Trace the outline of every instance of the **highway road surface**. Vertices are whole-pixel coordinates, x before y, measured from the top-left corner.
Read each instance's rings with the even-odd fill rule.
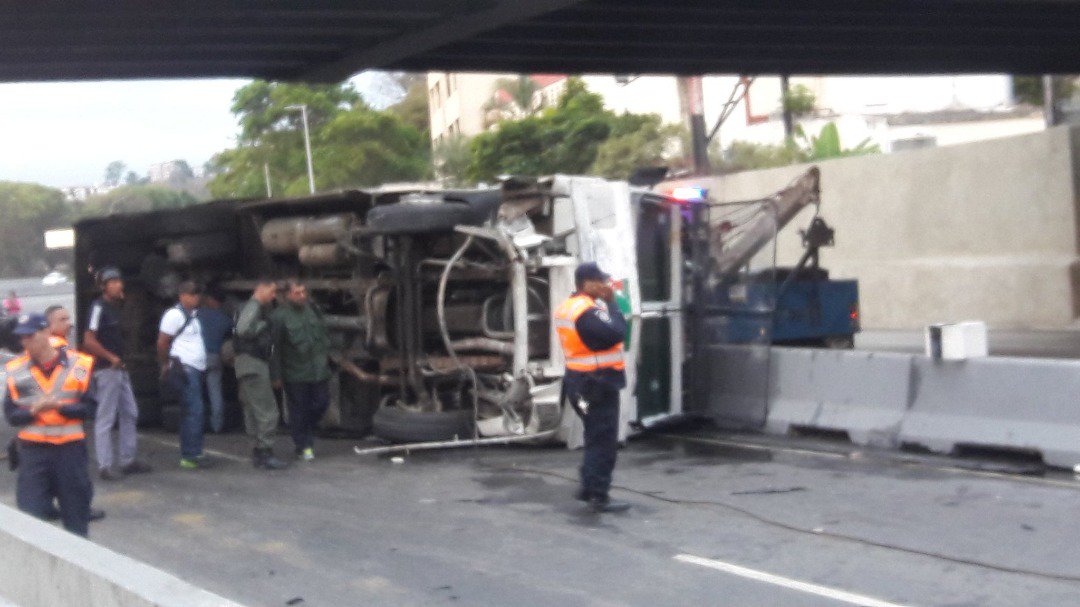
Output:
[[[634,440],[621,453],[614,495],[635,505],[622,515],[592,515],[571,498],[580,452],[534,447],[414,453],[397,464],[390,458],[354,455],[354,439],[320,440],[316,460],[276,474],[252,470],[248,443],[240,434],[208,437],[216,467],[196,472],[178,470],[176,436],[151,431],[142,436],[142,453],[157,467],[155,473],[97,485],[96,504],[108,511],[108,519],[91,525],[91,539],[247,605],[583,605],[891,606],[896,605],[1066,605],[1080,603],[1080,525],[1075,524],[1080,485],[1069,475],[1000,463],[981,468],[970,461],[860,450],[844,444],[703,432],[676,438],[656,436]],[[14,474],[0,475],[0,501],[14,504]],[[282,436],[278,453],[289,451]]]

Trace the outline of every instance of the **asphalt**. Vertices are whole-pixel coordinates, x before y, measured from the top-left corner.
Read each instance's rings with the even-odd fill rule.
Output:
[[[595,515],[571,498],[580,453],[553,447],[496,448],[416,453],[399,460],[353,454],[354,439],[320,440],[317,460],[279,473],[254,471],[247,460],[248,443],[240,434],[207,437],[216,466],[196,473],[178,470],[175,436],[151,431],[142,436],[141,454],[157,467],[155,472],[112,483],[97,482],[96,504],[109,512],[106,520],[92,524],[90,539],[248,605],[851,605],[1059,605],[1080,603],[1079,531],[1075,522],[1080,486],[1070,475],[1034,471],[1029,467],[855,450],[846,445],[810,439],[781,440],[706,432],[689,436],[635,439],[621,452],[614,495],[635,504],[626,515]],[[14,474],[0,474],[0,501],[14,504]],[[289,449],[283,436],[277,445],[282,455]]]

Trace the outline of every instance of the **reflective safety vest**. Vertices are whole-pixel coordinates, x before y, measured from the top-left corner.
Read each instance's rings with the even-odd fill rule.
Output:
[[[554,325],[562,346],[567,369],[582,372],[589,372],[601,369],[610,369],[621,370],[625,369],[625,364],[622,341],[607,350],[595,351],[588,348],[577,331],[576,322],[581,315],[593,308],[600,307],[594,299],[586,295],[574,295],[562,303],[554,313]]]
[[[17,406],[28,408],[43,397],[57,398],[62,406],[78,403],[89,387],[94,358],[88,355],[68,350],[66,364],[57,364],[49,377],[45,376],[26,353],[6,364],[7,388],[11,397]],[[36,415],[34,421],[20,430],[18,438],[25,441],[60,445],[85,438],[82,420],[65,418],[58,410],[49,410]]]
[[[53,335],[49,335],[49,341],[50,345],[54,348],[69,347],[69,341],[63,337]]]

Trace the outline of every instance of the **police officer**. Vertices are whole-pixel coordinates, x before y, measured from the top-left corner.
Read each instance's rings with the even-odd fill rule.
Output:
[[[238,384],[238,394],[244,411],[246,432],[254,438],[253,465],[257,468],[277,470],[287,467],[286,463],[275,457],[272,449],[274,436],[279,421],[277,404],[271,385],[269,362],[273,345],[273,337],[271,333],[270,316],[277,286],[271,281],[262,281],[256,287],[252,296],[242,309],[236,322],[234,345],[236,354],[234,366]]]
[[[72,349],[68,340],[70,336],[73,324],[70,312],[64,307],[60,305],[52,305],[45,309],[44,316],[49,325],[50,334],[49,339],[50,345],[62,352]],[[90,522],[101,520],[106,516],[103,510],[91,507],[90,512]],[[47,520],[59,520],[60,516],[59,511],[55,509],[48,513]]]
[[[24,354],[6,364],[7,389],[3,404],[5,417],[11,425],[20,428],[17,436],[19,460],[16,494],[18,509],[45,520],[53,508],[53,499],[58,501],[62,523],[68,531],[86,537],[88,532],[92,486],[87,470],[88,462],[83,420],[88,417],[95,405],[90,387],[94,360],[90,356],[70,350],[61,351],[51,345],[49,324],[41,313],[21,316],[14,331],[22,343]]]
[[[554,324],[562,346],[566,367],[563,383],[564,393],[583,420],[585,445],[583,462],[580,470],[581,486],[576,497],[588,503],[594,512],[620,512],[629,509],[629,504],[612,501],[608,494],[617,455],[619,416],[619,393],[626,385],[623,344],[626,334],[627,324],[614,299],[614,289],[607,274],[594,262],[580,264],[575,273],[576,292],[560,305],[554,313]]]

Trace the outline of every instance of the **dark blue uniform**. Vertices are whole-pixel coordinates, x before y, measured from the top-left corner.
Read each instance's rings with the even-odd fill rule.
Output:
[[[587,500],[591,498],[606,499],[610,486],[617,457],[619,417],[619,391],[627,385],[624,370],[602,368],[594,371],[586,372],[567,370],[563,381],[566,394],[575,408],[581,398],[589,404],[583,418],[585,444],[583,462],[580,470],[582,491],[580,497]],[[614,302],[607,302],[607,312],[594,307],[584,313],[574,323],[581,340],[591,350],[599,352],[610,349],[624,340],[627,332],[627,322]]]
[[[65,529],[82,537],[87,537],[93,488],[89,477],[86,440],[79,440],[57,445],[17,439],[19,473],[16,488],[17,507],[21,510],[45,521],[55,512],[54,499],[59,503],[60,516]],[[4,417],[13,427],[23,427],[34,423],[34,417],[27,409],[17,406],[10,392],[6,389],[3,403]],[[92,386],[82,396],[79,402],[61,407],[58,412],[70,419],[86,419],[92,416],[95,406]],[[62,350],[56,365],[65,366],[70,362]],[[53,369],[42,370],[47,377]]]

